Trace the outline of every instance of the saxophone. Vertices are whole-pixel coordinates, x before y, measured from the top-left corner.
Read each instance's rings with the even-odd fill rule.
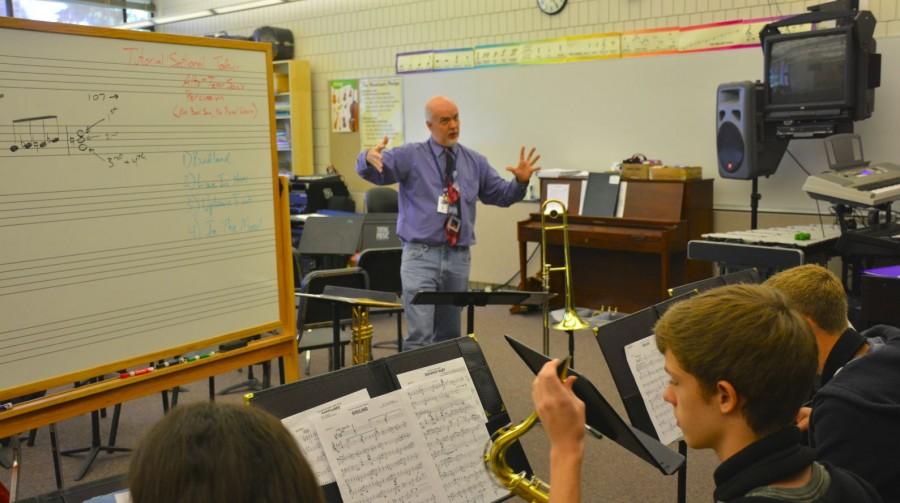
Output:
[[[496,431],[484,455],[485,464],[500,484],[507,488],[510,492],[531,503],[548,503],[550,486],[534,475],[529,478],[524,472],[515,473],[505,460],[507,449],[539,421],[535,411],[530,416],[516,426],[511,424]]]
[[[515,473],[506,460],[506,453],[509,447],[532,428],[540,420],[535,410],[520,424],[511,424],[497,430],[493,435],[484,455],[484,461],[488,469],[499,483],[505,487],[513,494],[531,503],[549,503],[550,486],[535,476],[528,477],[524,472]],[[571,359],[567,358],[560,363],[558,368],[560,379],[564,381]]]

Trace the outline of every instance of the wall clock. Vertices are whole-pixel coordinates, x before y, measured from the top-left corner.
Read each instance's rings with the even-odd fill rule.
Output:
[[[557,14],[563,10],[567,3],[567,0],[537,0],[537,4],[541,11],[546,14],[551,15]]]

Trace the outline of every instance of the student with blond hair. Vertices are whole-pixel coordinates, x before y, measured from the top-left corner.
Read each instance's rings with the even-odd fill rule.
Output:
[[[670,382],[662,397],[671,404],[687,445],[695,449],[713,449],[721,462],[714,474],[716,502],[782,501],[816,503],[846,502],[863,503],[882,501],[866,482],[848,471],[815,461],[815,451],[801,445],[802,434],[793,424],[798,410],[812,390],[817,361],[815,341],[804,319],[788,305],[787,299],[773,288],[757,285],[733,285],[714,289],[672,306],[655,326],[657,348],[663,353]],[[559,382],[554,371],[557,363],[549,362],[539,374],[533,386],[533,398],[542,421],[552,426],[548,430],[551,446],[564,445],[577,456],[583,437],[584,418],[570,384]],[[571,456],[551,457],[551,501],[564,501],[553,494],[574,494],[572,485],[581,479],[563,476],[568,466],[573,466]]]
[[[819,387],[811,402],[811,408],[803,408],[798,424],[809,429],[809,440],[821,459],[857,473],[875,487],[886,502],[900,502],[900,329],[879,325],[860,333],[851,328],[847,317],[848,303],[842,284],[834,274],[821,266],[809,264],[789,269],[772,276],[766,283],[782,292],[808,322],[817,343]]]

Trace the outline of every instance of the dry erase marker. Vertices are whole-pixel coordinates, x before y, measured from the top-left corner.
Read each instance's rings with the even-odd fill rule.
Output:
[[[170,360],[161,362],[158,366],[163,367],[168,367],[183,363],[187,361],[187,359],[183,357],[182,357]]]
[[[154,366],[141,369],[133,370],[128,372],[120,373],[120,378],[125,378],[137,376],[147,374],[155,370]]]
[[[196,355],[194,355],[187,357],[186,361],[189,362],[193,362],[198,360],[207,358],[215,354],[214,350],[213,352]]]

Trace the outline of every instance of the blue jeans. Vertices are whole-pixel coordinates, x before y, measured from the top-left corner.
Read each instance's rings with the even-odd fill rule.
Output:
[[[414,349],[434,343],[459,337],[461,307],[454,306],[414,305],[410,303],[418,291],[467,291],[470,268],[470,253],[468,247],[432,246],[419,243],[404,243],[402,252],[401,277],[403,292],[403,301],[408,330],[403,349]]]

